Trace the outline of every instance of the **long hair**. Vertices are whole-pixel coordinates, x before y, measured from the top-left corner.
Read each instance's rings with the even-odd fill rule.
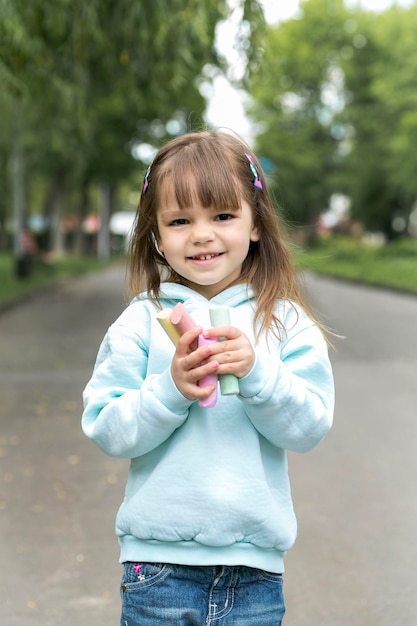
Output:
[[[215,131],[189,133],[173,139],[158,152],[147,172],[133,228],[130,246],[130,289],[134,295],[146,289],[148,296],[158,304],[161,279],[181,284],[182,279],[167,263],[164,257],[158,251],[156,243],[158,239],[157,211],[167,192],[167,182],[180,208],[190,207],[196,194],[203,207],[215,207],[220,210],[240,208],[243,199],[252,207],[254,224],[259,234],[259,241],[251,242],[247,256],[243,263],[240,277],[236,282],[252,286],[257,305],[254,320],[254,328],[257,337],[263,331],[271,331],[278,336],[282,335],[283,325],[274,312],[278,299],[296,303],[312,315],[302,297],[297,274],[292,259],[291,250],[282,221],[278,219],[266,184],[266,180],[259,161],[247,145],[240,139],[228,133]],[[254,185],[254,174],[250,166],[249,156],[261,182],[262,189]]]

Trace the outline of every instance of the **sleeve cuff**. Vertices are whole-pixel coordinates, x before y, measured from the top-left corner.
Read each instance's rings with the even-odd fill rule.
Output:
[[[261,360],[255,357],[255,362],[250,372],[239,380],[239,385],[240,393],[239,395],[245,398],[249,398],[257,396],[262,392],[268,379],[268,368],[261,364]]]
[[[170,368],[168,368],[160,375],[151,376],[150,385],[154,394],[158,399],[166,408],[174,413],[181,414],[187,411],[192,403],[193,402],[182,395],[176,386],[171,374]]]

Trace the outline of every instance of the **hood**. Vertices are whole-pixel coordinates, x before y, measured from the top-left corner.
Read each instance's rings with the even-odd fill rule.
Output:
[[[194,308],[204,305],[212,307],[218,306],[234,308],[240,305],[254,300],[254,296],[252,287],[241,284],[233,286],[225,290],[210,300],[183,285],[167,282],[161,283],[161,292],[160,303],[163,307],[168,306],[175,306],[176,302],[181,302],[190,312]],[[148,300],[149,298],[146,292],[139,295],[140,300]]]

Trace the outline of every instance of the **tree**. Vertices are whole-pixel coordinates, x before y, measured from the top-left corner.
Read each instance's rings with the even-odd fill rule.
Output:
[[[383,145],[386,162],[385,170],[387,183],[390,189],[390,205],[386,207],[385,226],[384,232],[391,236],[396,234],[392,227],[395,217],[400,215],[406,221],[417,198],[417,182],[415,173],[417,169],[417,156],[415,148],[417,140],[417,52],[415,44],[415,36],[417,25],[417,5],[405,10],[394,7],[380,15],[373,24],[373,37],[379,49],[379,57],[375,67],[373,86],[373,92],[384,112],[383,124],[379,129],[380,141]]]
[[[5,193],[5,197],[10,199],[10,203],[13,207],[14,239],[13,247],[18,277],[25,277],[27,272],[23,270],[25,255],[24,239],[23,235],[26,221],[25,168],[24,132],[25,124],[25,105],[28,92],[28,84],[36,78],[36,73],[32,71],[34,65],[32,60],[39,55],[40,49],[39,41],[28,32],[20,16],[16,6],[2,0],[0,7],[0,76],[2,80],[1,100],[9,127],[9,135],[3,136],[9,139],[10,150],[11,194]],[[8,172],[8,159],[3,158],[4,172]],[[2,223],[4,228],[7,216],[6,212],[2,217]],[[2,179],[7,179],[3,172]]]
[[[396,148],[401,140],[401,126],[404,122],[407,111],[413,111],[412,104],[415,81],[410,81],[412,68],[417,69],[414,46],[410,46],[413,28],[405,14],[396,8],[379,15],[366,12],[358,12],[351,17],[353,36],[352,45],[343,65],[345,90],[347,104],[339,117],[340,124],[350,132],[340,180],[342,187],[351,199],[351,209],[352,217],[362,222],[367,229],[381,231],[391,237],[393,216],[404,206],[410,187],[402,175],[405,164],[395,160],[399,154]],[[409,149],[407,157],[413,160]]]
[[[265,54],[260,70],[254,77],[251,92],[254,102],[251,112],[261,129],[258,139],[258,149],[274,166],[273,188],[282,199],[291,221],[305,223],[314,221],[317,212],[326,208],[331,193],[342,192],[349,196],[351,203],[351,215],[368,229],[381,231],[389,237],[394,235],[392,226],[397,215],[403,218],[404,225],[417,197],[417,158],[415,150],[417,135],[416,93],[417,59],[415,36],[417,25],[417,5],[404,10],[396,6],[380,14],[357,9],[347,10],[339,0],[303,0],[301,17],[269,30],[265,40]]]
[[[342,79],[340,67],[340,52],[346,44],[347,34],[343,27],[346,20],[346,11],[342,0],[306,0],[301,4],[303,17],[280,24],[276,27],[269,29],[265,41],[265,53],[259,71],[253,78],[251,92],[254,102],[250,112],[259,123],[261,130],[257,138],[257,149],[273,166],[272,186],[275,194],[281,198],[290,220],[295,223],[314,222],[319,212],[326,208],[332,185],[332,178],[337,166],[337,149],[339,138],[339,130],[334,122],[336,114],[342,105]]]
[[[80,0],[60,0],[48,6],[43,1],[3,0],[0,9],[7,12],[6,30],[14,34],[0,51],[0,73],[4,70],[10,85],[18,78],[24,86],[31,104],[26,113],[25,141],[31,176],[41,176],[45,181],[48,212],[51,217],[72,198],[81,209],[82,214],[87,211],[89,190],[93,185],[114,189],[109,197],[117,197],[116,189],[136,172],[137,164],[132,157],[132,146],[136,142],[151,141],[155,143],[164,139],[171,129],[168,122],[174,118],[187,124],[193,117],[197,126],[202,124],[205,102],[198,88],[197,80],[205,65],[211,63],[223,65],[214,48],[215,25],[229,14],[230,9],[226,0],[201,3],[196,0],[145,0],[139,3],[134,0],[96,0],[86,3]],[[252,0],[242,0],[243,20],[251,19],[255,25],[262,20],[259,2]],[[17,72],[12,60],[21,40],[26,42],[25,72]],[[246,41],[249,45],[254,29],[246,29]]]

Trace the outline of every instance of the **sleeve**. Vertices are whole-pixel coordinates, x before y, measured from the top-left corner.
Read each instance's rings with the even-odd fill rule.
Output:
[[[191,402],[180,394],[172,379],[169,366],[159,374],[147,375],[148,354],[146,346],[142,345],[139,337],[128,327],[115,323],[108,331],[100,347],[92,376],[83,393],[84,411],[82,417],[82,428],[87,437],[93,440],[97,446],[109,455],[124,458],[132,458],[145,454],[161,444],[186,420]]]
[[[258,355],[251,371],[240,382],[240,396],[246,412],[256,429],[275,446],[296,452],[307,452],[320,442],[330,429],[333,421],[334,403],[334,380],[327,345],[320,330],[304,313],[299,311],[297,323],[291,328],[281,346],[263,358]]]

